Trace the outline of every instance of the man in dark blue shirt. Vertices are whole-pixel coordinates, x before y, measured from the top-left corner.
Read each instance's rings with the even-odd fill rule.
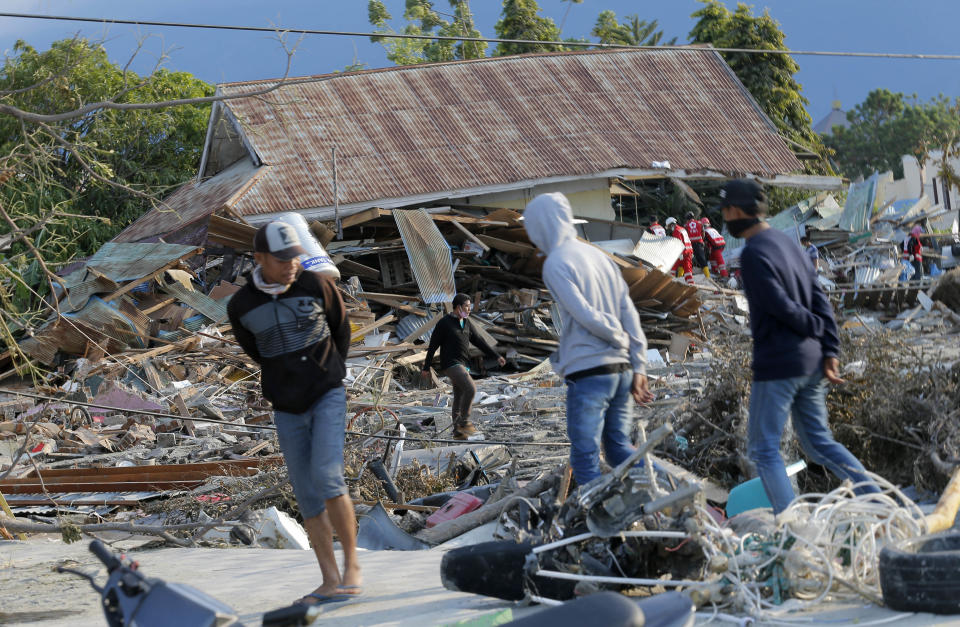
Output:
[[[827,423],[826,382],[837,384],[844,383],[839,374],[839,338],[831,304],[817,283],[815,271],[797,242],[760,219],[766,211],[766,199],[761,186],[753,180],[742,179],[728,182],[721,192],[720,210],[730,233],[747,241],[740,259],[742,280],[750,311],[750,321],[753,340],[753,380],[750,400],[747,454],[754,463],[775,513],[783,511],[795,497],[780,451],[781,436],[788,416],[792,416],[795,431],[804,452],[812,461],[826,467],[839,478],[852,480],[858,493],[878,492],[877,486],[866,476],[864,466],[842,445],[834,440]]]

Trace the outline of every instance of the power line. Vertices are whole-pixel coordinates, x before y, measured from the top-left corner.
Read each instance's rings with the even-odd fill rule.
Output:
[[[96,23],[106,25],[112,24],[217,30],[315,35],[363,37],[376,37],[386,39],[414,39],[436,41],[452,41],[486,43],[501,43],[613,49],[658,50],[680,50],[691,51],[802,56],[814,56],[932,60],[960,60],[960,54],[890,53],[771,49],[722,48],[687,45],[640,46],[573,41],[543,41],[537,40],[405,34],[396,33],[388,34],[373,32],[285,28],[138,20],[131,20],[0,12],[0,17],[41,20]]]

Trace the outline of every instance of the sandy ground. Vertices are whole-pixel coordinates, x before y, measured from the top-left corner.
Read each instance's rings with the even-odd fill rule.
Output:
[[[165,548],[132,552],[144,574],[194,586],[235,608],[245,625],[259,625],[262,612],[287,604],[318,585],[319,572],[311,551],[262,549]],[[515,618],[539,610],[520,607],[496,599],[448,591],[442,587],[438,571],[444,548],[416,552],[361,551],[360,561],[364,569],[366,594],[363,602],[329,607],[315,624],[334,626],[383,625],[444,625],[510,610]],[[28,542],[0,541],[0,624],[56,626],[105,625],[96,594],[84,580],[52,570],[59,563],[77,565],[86,570],[99,569],[102,583],[104,570],[87,550],[85,542],[66,545],[58,538],[32,538]],[[801,624],[860,625],[960,625],[960,617],[938,616],[925,614],[901,615],[870,604],[848,604],[828,603],[815,613],[805,612],[785,614],[783,620]]]

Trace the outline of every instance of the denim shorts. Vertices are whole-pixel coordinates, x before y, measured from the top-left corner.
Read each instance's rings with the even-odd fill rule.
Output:
[[[274,417],[278,438],[301,514],[306,519],[319,515],[326,509],[325,501],[348,493],[344,478],[344,437],[346,414],[346,399],[345,390],[341,385],[326,392],[305,412],[298,414],[276,411]]]

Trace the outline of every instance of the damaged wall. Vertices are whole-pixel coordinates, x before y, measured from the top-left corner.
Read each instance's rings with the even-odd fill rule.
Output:
[[[611,204],[608,177],[583,180],[551,183],[533,186],[525,189],[470,196],[464,199],[465,204],[487,207],[510,209],[522,211],[533,198],[542,193],[557,192],[565,193],[570,203],[575,217],[611,220],[617,219]]]

